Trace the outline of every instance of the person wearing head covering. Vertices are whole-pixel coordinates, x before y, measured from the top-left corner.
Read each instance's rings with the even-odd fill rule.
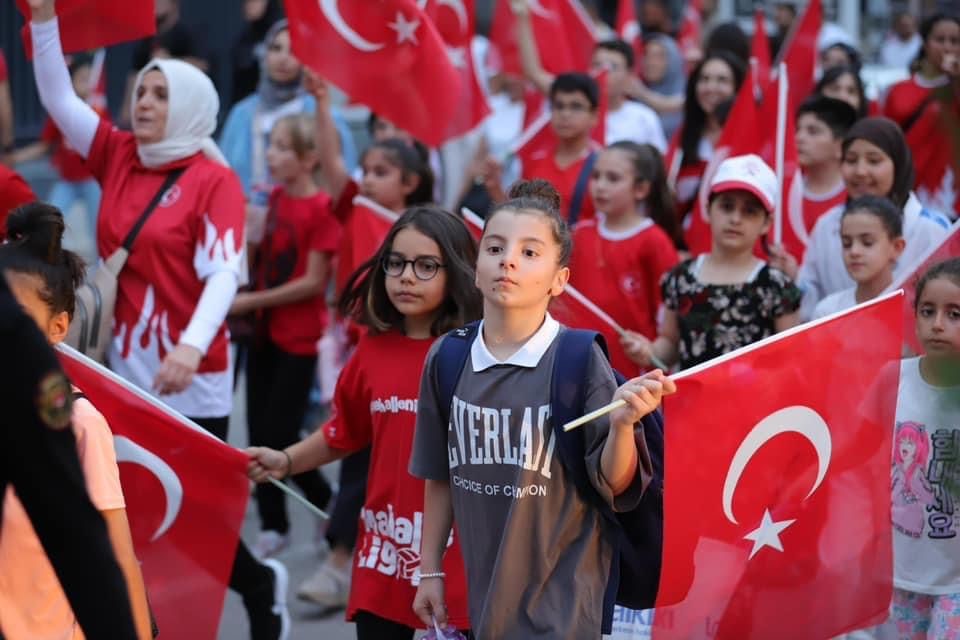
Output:
[[[273,124],[283,116],[301,113],[314,114],[316,107],[315,99],[302,88],[303,65],[293,56],[287,20],[279,20],[269,30],[265,38],[266,50],[261,66],[261,73],[256,92],[237,103],[229,112],[220,139],[220,146],[228,162],[239,178],[248,201],[261,207],[272,188],[266,161],[266,150]],[[334,112],[334,120],[338,130],[341,152],[348,170],[352,170],[357,160],[355,146],[348,125],[339,113]],[[257,240],[255,231],[252,239]]]
[[[903,130],[913,154],[917,176],[916,191],[921,202],[956,219],[960,214],[960,16],[941,13],[930,16],[921,24],[920,33],[922,45],[913,66],[914,75],[890,88],[883,105],[883,114],[898,123]]]
[[[244,201],[241,186],[212,137],[217,121],[220,100],[211,80],[192,64],[172,59],[153,59],[136,75],[131,111],[132,133],[115,129],[73,93],[60,41],[59,26],[53,0],[32,0],[31,34],[34,47],[34,73],[40,100],[66,140],[83,158],[103,190],[97,230],[98,256],[105,261],[125,244],[132,229],[139,228],[118,278],[112,340],[106,357],[113,370],[223,440],[226,436],[233,391],[226,316],[240,283],[246,280]],[[290,623],[278,587],[286,584],[286,570],[278,563],[258,564],[242,543],[238,548],[230,585],[245,597],[253,639],[283,638]]]
[[[230,107],[255,92],[259,84],[262,62],[265,52],[265,39],[268,32],[275,23],[283,18],[283,8],[281,0],[245,0],[239,4],[243,4],[244,29],[234,42],[231,53],[232,77]]]
[[[679,128],[683,118],[682,112],[686,82],[683,57],[675,40],[666,34],[655,33],[644,39],[644,55],[641,63],[642,71],[642,78],[632,95],[654,109],[660,118],[666,138],[669,140]]]
[[[903,235],[906,247],[894,270],[894,280],[909,273],[920,259],[941,242],[948,232],[949,224],[944,216],[923,207],[912,190],[915,178],[912,156],[902,132],[896,123],[886,118],[874,117],[859,120],[849,129],[842,146],[843,156],[841,169],[849,201],[867,195],[889,198],[903,213]],[[842,208],[838,207],[820,217],[813,229],[797,280],[805,295],[800,316],[809,319],[817,302],[831,294],[856,285],[843,265],[840,231]]]

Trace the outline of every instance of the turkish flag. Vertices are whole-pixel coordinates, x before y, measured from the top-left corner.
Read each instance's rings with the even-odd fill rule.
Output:
[[[121,482],[136,554],[140,561],[152,610],[163,638],[215,639],[249,494],[249,482],[246,475],[247,456],[233,449],[112,372],[68,347],[59,347],[61,363],[72,382],[105,417],[114,435]]]
[[[478,244],[481,239],[485,222],[483,218],[467,207],[461,207],[461,214],[468,229],[468,230]]]
[[[823,23],[823,9],[821,0],[811,0],[787,37],[787,41],[781,50],[782,61],[787,64],[791,99],[789,122],[793,124],[793,115],[802,100],[811,94],[815,86],[818,48],[817,39]]]
[[[483,84],[477,74],[471,43],[475,29],[475,11],[474,0],[428,0],[426,7],[427,14],[434,23],[446,46],[451,61],[461,76],[459,103],[461,107],[451,121],[447,135],[451,138],[460,136],[472,130],[482,122],[491,112]]]
[[[352,273],[376,254],[393,224],[400,216],[396,213],[363,196],[358,195],[353,198],[353,209],[343,223],[342,240],[339,253],[335,280],[337,295],[341,295],[348,280]]]
[[[933,248],[910,267],[908,274],[899,280],[892,283],[887,291],[894,291],[901,288],[905,291],[903,308],[904,330],[904,341],[914,354],[922,354],[923,350],[916,336],[915,316],[916,288],[920,278],[934,265],[948,259],[960,257],[960,220],[952,225],[947,235],[940,244]]]
[[[701,0],[689,0],[685,5],[680,28],[677,36],[678,44],[684,60],[692,60],[693,53],[700,50],[702,38],[702,13]]]
[[[762,8],[757,8],[754,13],[754,31],[751,42],[751,59],[750,61],[754,76],[764,83],[770,77],[771,65],[771,55],[769,41],[766,33],[765,18],[764,12]]]
[[[152,36],[156,31],[154,0],[138,0],[134,2],[127,0],[57,0],[56,10],[59,20],[61,43],[64,53],[74,53]],[[28,24],[22,30],[27,58],[32,59],[32,41]],[[31,14],[26,0],[16,0],[17,7],[28,23]]]
[[[960,100],[955,99],[952,88],[948,85],[933,90],[939,96],[932,101],[906,133],[907,143],[911,150],[916,173],[915,190],[922,203],[928,208],[954,216],[960,215],[960,127]]]
[[[619,0],[619,4],[615,24],[615,31],[619,38],[631,46],[633,50],[635,59],[634,72],[639,71],[643,53],[643,45],[642,32],[636,14],[635,0]]]
[[[453,65],[444,43],[432,22],[415,0],[381,0],[377,2],[339,2],[335,0],[285,0],[294,53],[303,63],[340,88],[354,101],[366,105],[376,113],[430,146],[437,147],[450,138],[462,106],[460,102],[463,76]]]
[[[884,620],[892,596],[891,451],[899,375],[902,294],[896,293],[772,337],[674,376],[679,390],[665,402],[665,434],[664,553],[658,603],[679,603],[656,609],[654,640],[714,638],[744,640],[827,638]]]
[[[532,29],[543,68],[553,74],[574,71],[586,72],[589,68],[593,49],[596,42],[593,26],[578,0],[527,0],[529,8]],[[498,50],[503,64],[503,70],[509,73],[522,75],[522,68],[517,41],[516,19],[511,9],[509,0],[495,0],[490,35],[491,44]]]

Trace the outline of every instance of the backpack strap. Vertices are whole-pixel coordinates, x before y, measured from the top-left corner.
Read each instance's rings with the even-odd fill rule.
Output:
[[[443,337],[435,358],[438,384],[437,394],[440,412],[445,424],[449,423],[452,400],[459,379],[470,353],[470,348],[476,336],[480,321],[476,321],[450,332]]]
[[[587,190],[593,167],[597,158],[597,151],[591,151],[585,161],[578,176],[570,204],[567,220],[568,226],[572,228],[576,223],[582,210],[583,204],[587,195]]]
[[[166,193],[186,170],[188,167],[179,167],[172,170],[166,175],[162,184],[127,235],[122,246],[129,253],[136,238],[147,220],[161,201]]]
[[[603,610],[603,632],[610,633],[620,578],[620,560],[622,529],[612,509],[590,483],[585,463],[585,443],[582,429],[564,433],[562,425],[583,415],[586,398],[586,386],[584,382],[587,378],[595,344],[607,355],[607,348],[603,336],[597,332],[577,329],[563,329],[558,337],[557,351],[551,379],[551,420],[558,456],[568,476],[573,482],[584,499],[597,508],[613,533],[609,539],[613,549],[610,574],[604,595]]]

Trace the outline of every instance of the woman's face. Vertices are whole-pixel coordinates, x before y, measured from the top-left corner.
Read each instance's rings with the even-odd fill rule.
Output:
[[[728,99],[732,98],[735,92],[735,78],[732,70],[728,64],[722,60],[716,59],[711,59],[701,68],[701,72],[696,81],[696,98],[700,106],[707,115],[712,114],[718,105]]]
[[[851,66],[853,62],[849,54],[844,48],[837,46],[826,48],[820,55],[821,61],[821,65],[824,71],[841,66]]]
[[[645,45],[642,66],[644,80],[649,83],[656,83],[661,81],[665,77],[668,67],[668,54],[666,49],[659,41],[651,41]]]
[[[824,85],[822,92],[824,96],[844,101],[851,105],[854,109],[859,111],[861,107],[861,101],[858,86],[854,77],[849,73],[844,73],[838,77],[831,83]]]
[[[905,466],[909,466],[913,461],[916,450],[916,445],[912,439],[908,437],[905,437],[900,439],[899,448],[900,456]]]
[[[266,55],[266,68],[269,78],[275,82],[284,84],[296,81],[301,71],[301,64],[292,54],[289,30],[283,30],[277,33],[268,47]]]
[[[143,76],[142,81],[136,90],[132,127],[133,133],[138,144],[146,144],[159,142],[163,140],[165,136],[169,105],[168,86],[164,75],[160,70],[156,69],[150,71]]]
[[[925,57],[929,64],[938,71],[942,70],[944,61],[947,56],[955,57],[960,55],[960,24],[953,20],[944,19],[934,25],[924,43]]]
[[[863,139],[856,139],[848,147],[843,157],[841,170],[848,194],[851,199],[867,195],[872,195],[882,197],[889,197],[894,185],[895,167],[892,159],[879,147]]]

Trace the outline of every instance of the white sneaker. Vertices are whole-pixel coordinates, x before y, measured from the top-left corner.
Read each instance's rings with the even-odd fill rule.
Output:
[[[254,545],[251,550],[254,556],[258,559],[263,559],[274,555],[285,549],[289,546],[289,535],[280,533],[273,530],[265,530],[260,532]]]
[[[333,566],[328,560],[321,565],[315,573],[301,584],[297,592],[298,598],[329,608],[342,608],[346,607],[350,593],[352,564],[345,569],[339,569]]]

